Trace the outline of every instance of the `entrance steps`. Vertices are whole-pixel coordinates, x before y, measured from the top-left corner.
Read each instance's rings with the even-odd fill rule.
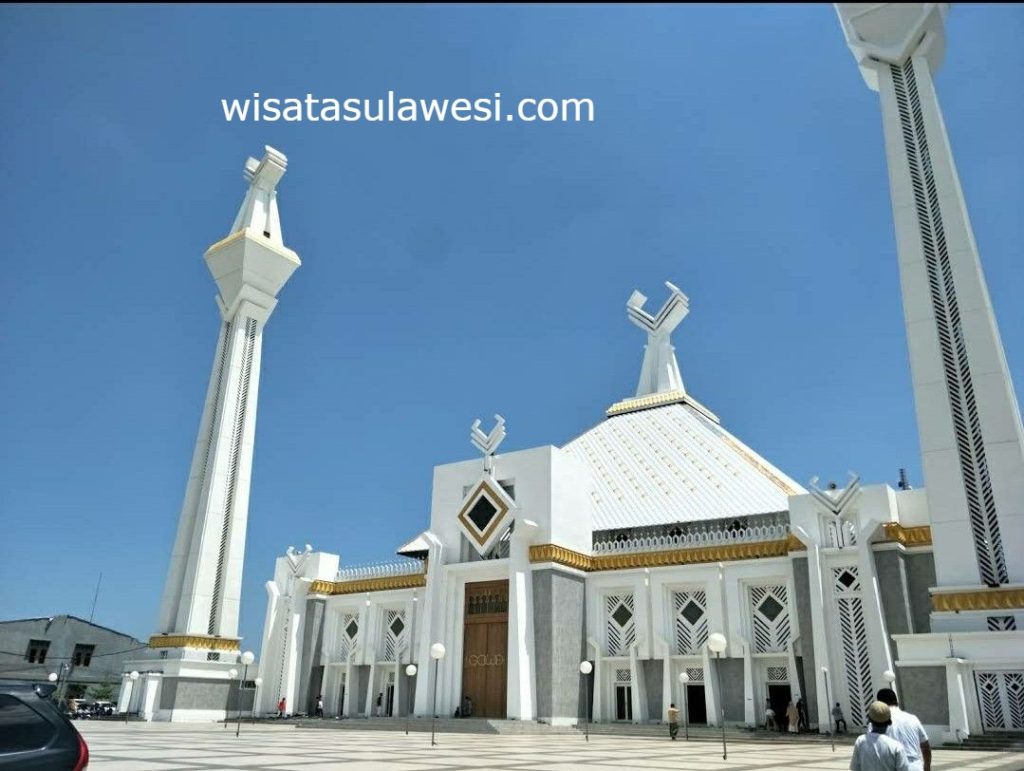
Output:
[[[943,749],[993,751],[1011,751],[1020,752],[1024,751],[1024,733],[993,733],[987,734],[972,735],[961,743],[950,742],[943,744]]]
[[[663,724],[637,724],[621,722],[593,723],[586,729],[582,724],[575,726],[554,726],[533,721],[475,718],[438,718],[434,723],[434,729],[439,733],[457,733],[523,735],[572,735],[581,738],[587,729],[592,736],[625,736],[667,739],[668,727]],[[298,727],[316,729],[406,731],[406,718],[378,718],[296,718],[286,721]],[[727,741],[809,742],[829,743],[829,736],[815,733],[792,734],[748,729],[738,726],[726,727]],[[690,739],[702,741],[720,741],[722,734],[721,729],[702,725],[689,727]],[[431,719],[422,717],[413,717],[408,724],[410,732],[431,732]],[[843,734],[836,737],[836,744],[850,744],[856,739],[856,735]],[[680,726],[678,741],[684,741],[684,726]]]

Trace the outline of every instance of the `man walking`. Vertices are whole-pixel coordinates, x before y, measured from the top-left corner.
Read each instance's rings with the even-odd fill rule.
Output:
[[[889,688],[882,688],[877,695],[877,699],[889,706],[891,713],[891,723],[886,734],[900,743],[904,750],[910,771],[931,771],[931,749],[928,737],[919,719],[914,715],[899,708],[896,692]]]
[[[770,700],[766,700],[765,719],[765,730],[777,730],[776,721],[776,715]]]
[[[909,767],[903,748],[899,743],[885,734],[886,730],[891,727],[891,710],[883,701],[875,701],[870,706],[868,712],[869,732],[859,737],[855,744],[849,767],[851,771],[908,771]]]
[[[316,704],[315,713],[316,717],[323,719],[324,715],[324,704],[322,694],[317,696],[317,700]]]
[[[667,715],[670,739],[674,741],[677,737],[678,729],[679,711],[674,703],[671,703],[667,711]]]
[[[797,701],[798,719],[798,732],[810,731],[805,701],[802,697]]]
[[[278,718],[285,718],[286,700],[283,696],[278,703]]]

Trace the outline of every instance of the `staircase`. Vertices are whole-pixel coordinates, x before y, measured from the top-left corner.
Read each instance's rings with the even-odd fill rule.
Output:
[[[1024,733],[996,733],[972,735],[961,743],[951,742],[943,744],[943,749],[993,751],[1014,751],[1019,752],[1024,751]]]
[[[581,737],[586,732],[593,736],[621,736],[665,739],[668,735],[667,724],[637,724],[621,722],[595,723],[589,725],[555,726],[534,721],[476,718],[456,719],[439,717],[433,724],[434,729],[439,733],[457,733],[523,735],[572,735]],[[294,718],[285,722],[304,728],[314,729],[406,731],[406,718],[338,718]],[[830,743],[830,736],[814,733],[792,734],[748,729],[741,726],[726,726],[726,741],[734,742],[745,741]],[[692,740],[712,742],[722,741],[722,729],[702,725],[689,727],[689,736]],[[423,717],[413,717],[408,722],[409,732],[428,732],[432,730],[432,721]],[[835,737],[836,744],[845,745],[853,743],[857,735],[843,734]],[[680,726],[678,740],[683,741],[685,737],[684,727]]]

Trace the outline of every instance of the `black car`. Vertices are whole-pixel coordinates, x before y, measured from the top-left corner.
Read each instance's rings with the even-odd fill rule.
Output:
[[[0,682],[0,769],[15,769],[27,771],[82,771],[88,764],[89,755],[86,743],[68,719],[58,709],[52,698],[55,686],[49,683],[43,684]]]

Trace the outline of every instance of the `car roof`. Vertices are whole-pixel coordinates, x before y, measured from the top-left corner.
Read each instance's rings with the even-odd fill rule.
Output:
[[[7,693],[12,694],[16,693],[25,694],[34,693],[41,698],[48,698],[56,689],[55,683],[43,682],[38,683],[30,681],[6,681],[0,680],[0,693]]]

